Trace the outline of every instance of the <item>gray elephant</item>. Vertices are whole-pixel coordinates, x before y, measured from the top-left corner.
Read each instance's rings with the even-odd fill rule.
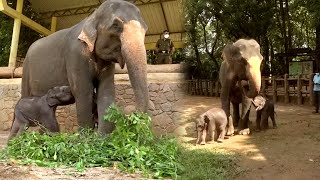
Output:
[[[256,107],[257,114],[256,121],[257,131],[259,131],[262,129],[264,130],[268,128],[268,118],[270,117],[272,121],[273,125],[273,129],[277,127],[275,120],[274,113],[275,115],[274,105],[273,101],[265,96],[259,95],[252,100],[252,104]]]
[[[196,145],[199,144],[203,145],[206,144],[206,138],[208,133],[209,135],[210,141],[207,142],[210,143],[214,142],[214,140],[217,140],[217,142],[223,142],[226,133],[227,117],[223,109],[219,108],[212,108],[207,111],[199,116],[196,120],[196,126],[197,136]]]
[[[260,66],[263,59],[262,55],[260,53],[260,45],[256,41],[252,39],[248,40],[240,39],[234,43],[227,44],[223,50],[222,55],[224,61],[222,63],[220,68],[219,77],[220,82],[222,87],[220,99],[221,99],[222,108],[225,112],[228,118],[227,133],[228,135],[232,135],[234,132],[234,123],[238,128],[238,134],[249,134],[250,130],[248,127],[250,107],[251,107],[251,99],[258,95],[261,87],[261,77]],[[233,106],[233,121],[230,115],[230,101]],[[240,115],[239,104],[242,103],[241,117]]]
[[[10,133],[8,139],[9,140],[16,136],[18,136],[26,130],[30,126],[35,126],[40,125],[42,131],[59,132],[60,130],[56,117],[55,112],[57,106],[61,105],[65,105],[66,102],[74,101],[74,99],[69,86],[62,86],[60,87],[56,87],[49,89],[47,93],[43,96],[39,97],[25,97],[20,99],[15,106],[14,117]]]
[[[127,64],[128,73],[135,95],[138,111],[147,112],[149,99],[147,81],[147,70],[146,50],[144,44],[144,40],[147,27],[141,16],[140,10],[132,3],[120,0],[109,0],[104,2],[88,17],[79,23],[70,28],[61,30],[39,40],[32,44],[27,53],[23,66],[22,89],[22,97],[35,96],[41,96],[45,94],[50,87],[66,85],[70,86],[75,99],[77,114],[77,118],[80,128],[94,128],[93,111],[93,89],[97,88],[98,132],[103,135],[112,132],[114,125],[103,120],[106,108],[115,101],[115,87],[114,83],[115,63],[118,63],[122,69]]]

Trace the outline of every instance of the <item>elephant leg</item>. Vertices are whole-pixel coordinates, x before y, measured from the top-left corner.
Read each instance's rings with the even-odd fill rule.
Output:
[[[92,120],[93,116],[92,114],[93,98],[93,83],[92,76],[93,76],[91,71],[86,68],[90,66],[89,61],[84,61],[81,56],[76,56],[66,62],[67,70],[68,81],[71,88],[72,95],[74,96],[76,106],[77,114],[77,121],[79,126],[79,130],[85,128],[89,128],[94,129],[94,124]]]
[[[29,126],[29,122],[23,115],[20,110],[15,109],[13,121],[11,126],[11,130],[8,139],[8,141],[17,136],[18,136],[24,132]]]
[[[206,124],[205,127],[202,132],[201,136],[201,140],[200,144],[203,145],[205,145],[207,143],[205,142],[206,138],[208,129]]]
[[[206,143],[211,144],[215,141],[214,140],[216,127],[215,128],[215,123],[213,122],[211,122],[209,123],[208,132],[210,140]]]
[[[115,127],[114,123],[105,121],[103,118],[105,114],[106,110],[111,104],[115,102],[115,97],[114,76],[114,64],[111,64],[106,70],[101,73],[100,77],[100,81],[97,93],[97,98],[98,118],[98,132],[103,135],[109,134],[113,131]]]
[[[239,104],[237,103],[232,103],[233,107],[233,125],[236,127],[238,127],[238,125],[240,117],[240,113]]]
[[[272,112],[270,115],[271,121],[272,119],[273,127],[273,128],[277,128],[277,126],[275,120],[274,114],[276,113]]]
[[[226,135],[231,136],[234,134],[234,130],[233,119],[231,115],[230,114],[227,122],[226,130],[227,129]]]
[[[269,115],[268,112],[267,112],[263,110],[262,113],[261,122],[262,120],[261,125],[263,127],[261,127],[263,130],[268,129],[268,119]]]
[[[251,104],[251,99],[246,97],[243,97],[242,104],[242,112],[241,117],[239,121],[238,131],[240,135],[249,134],[250,134],[250,130],[248,125],[249,121],[249,117]]]
[[[256,130],[259,131],[261,130],[261,125],[260,127],[261,119],[261,111],[257,111],[256,116],[257,116],[256,119]]]
[[[42,109],[40,110],[45,111],[41,113],[41,116],[39,120],[40,124],[44,127],[40,127],[42,131],[47,132],[51,132],[53,133],[60,132],[60,128],[58,122],[56,118],[56,106],[55,108],[49,107],[45,107],[47,108],[42,107]]]
[[[219,132],[220,132],[218,137],[217,142],[222,143],[223,142],[225,137],[226,131],[225,125],[221,125],[219,128]]]

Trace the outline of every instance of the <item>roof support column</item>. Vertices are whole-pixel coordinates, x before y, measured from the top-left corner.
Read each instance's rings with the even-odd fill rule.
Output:
[[[57,27],[57,17],[54,17],[54,15],[51,19],[51,32],[55,32]]]
[[[16,61],[18,48],[20,32],[21,24],[21,20],[19,17],[14,19],[14,23],[13,30],[11,46],[10,52],[9,63],[8,67],[15,67],[16,65]],[[16,11],[22,14],[23,5],[23,1],[25,0],[17,0],[17,2]]]

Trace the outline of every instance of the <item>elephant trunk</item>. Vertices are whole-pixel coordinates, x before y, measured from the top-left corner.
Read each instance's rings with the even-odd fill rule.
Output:
[[[144,112],[147,112],[148,108],[149,96],[148,90],[147,75],[147,61],[146,50],[144,45],[145,31],[141,26],[140,22],[132,20],[124,24],[123,34],[122,32],[121,37],[121,41],[122,45],[121,49],[125,62],[127,66],[129,77],[135,96],[136,100],[137,110]]]
[[[249,91],[246,93],[247,97],[252,98],[256,97],[259,94],[261,86],[261,73],[260,69],[261,61],[256,59],[257,58],[253,58],[250,63],[249,78]]]

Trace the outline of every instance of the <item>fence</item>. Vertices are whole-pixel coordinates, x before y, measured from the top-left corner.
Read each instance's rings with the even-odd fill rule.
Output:
[[[283,101],[286,103],[290,103],[305,104],[309,103],[311,105],[313,101],[313,74],[309,75],[304,75],[290,76],[287,74],[281,76],[262,77],[261,91],[260,92],[265,94],[273,98],[274,102]],[[213,96],[219,97],[221,92],[221,86],[219,82],[220,81],[216,81],[204,79],[196,79],[192,80],[188,80],[187,83],[188,84],[187,89],[188,94],[192,95]]]

